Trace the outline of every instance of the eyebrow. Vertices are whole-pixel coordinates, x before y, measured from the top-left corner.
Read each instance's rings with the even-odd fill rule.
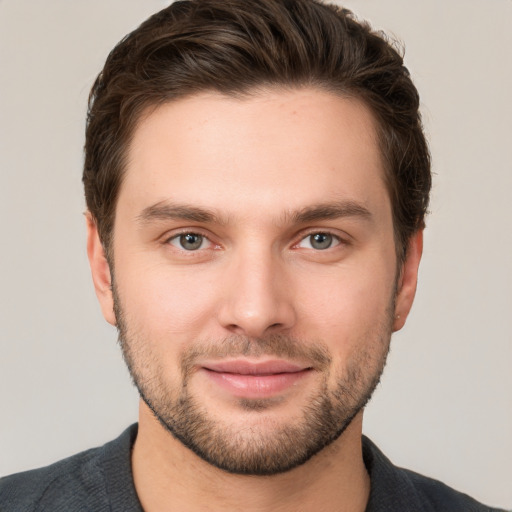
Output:
[[[323,220],[336,219],[346,217],[358,217],[369,221],[372,217],[371,212],[363,205],[357,202],[349,200],[345,200],[308,206],[296,211],[288,211],[284,213],[282,220],[282,224],[303,224]],[[165,200],[145,208],[136,218],[140,224],[147,224],[154,221],[183,220],[194,222],[227,225],[227,219],[219,215],[212,210],[186,204],[177,204]]]
[[[185,220],[193,222],[208,223],[214,223],[225,224],[225,221],[212,211],[207,209],[185,204],[176,204],[165,200],[145,208],[136,218],[140,224],[146,224],[155,221],[178,220]]]
[[[371,212],[363,205],[357,202],[349,200],[340,201],[309,206],[295,212],[290,212],[285,215],[285,219],[289,218],[293,223],[300,224],[323,220],[336,219],[346,217],[358,217],[364,220],[370,220],[372,216]]]

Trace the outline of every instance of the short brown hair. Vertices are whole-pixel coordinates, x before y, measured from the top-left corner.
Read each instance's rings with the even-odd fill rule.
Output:
[[[398,260],[403,262],[409,238],[424,225],[431,184],[430,157],[419,114],[419,97],[399,52],[383,33],[377,33],[365,22],[357,21],[349,10],[315,0],[179,0],[152,16],[120,42],[110,54],[90,93],[87,123],[83,179],[87,206],[95,221],[108,257],[112,237],[116,205],[131,137],[142,112],[149,107],[204,91],[216,91],[229,95],[247,94],[260,87],[314,87],[340,95],[357,97],[369,107],[376,121],[392,208]]]

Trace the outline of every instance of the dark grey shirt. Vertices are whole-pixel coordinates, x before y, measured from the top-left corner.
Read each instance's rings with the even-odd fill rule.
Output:
[[[137,434],[137,425],[132,425],[116,439],[101,447],[88,450],[44,468],[16,474],[0,479],[0,512],[141,512],[142,508],[136,494],[133,482],[130,459],[131,449]],[[364,460],[371,479],[371,492],[366,512],[399,512],[403,511],[426,512],[486,512],[498,510],[480,504],[468,496],[453,490],[442,483],[394,466],[369,439],[363,438]]]

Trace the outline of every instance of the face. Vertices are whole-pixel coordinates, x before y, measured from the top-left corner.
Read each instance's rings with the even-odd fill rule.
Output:
[[[311,89],[292,91],[268,90],[240,100],[206,93],[160,106],[142,119],[133,136],[126,173],[117,204],[113,248],[115,275],[110,277],[92,221],[90,225],[89,253],[98,295],[107,320],[118,325],[124,355],[143,400],[166,429],[207,462],[233,473],[272,474],[297,467],[339,437],[369,398],[382,373],[392,330],[400,328],[412,304],[421,242],[413,243],[403,270],[397,277],[392,217],[372,116],[362,103]]]

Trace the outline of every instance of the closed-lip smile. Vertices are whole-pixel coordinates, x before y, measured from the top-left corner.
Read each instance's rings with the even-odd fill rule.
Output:
[[[201,364],[201,368],[213,382],[232,395],[240,398],[253,399],[260,399],[277,395],[285,391],[296,384],[313,370],[310,366],[283,360],[260,360],[234,359],[233,360],[211,361]]]

